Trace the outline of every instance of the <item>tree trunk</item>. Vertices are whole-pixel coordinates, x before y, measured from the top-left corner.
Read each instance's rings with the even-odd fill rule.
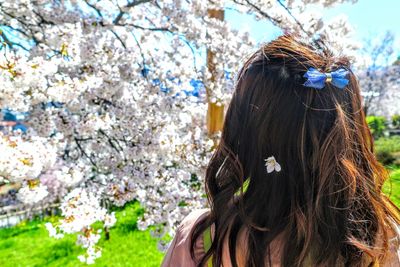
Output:
[[[207,99],[208,103],[207,118],[207,123],[208,135],[212,135],[217,132],[222,130],[224,117],[224,105],[219,105],[210,102],[210,89],[207,89]],[[207,66],[211,74],[211,82],[215,82],[216,79],[215,74],[215,65],[213,62],[214,54],[211,50],[207,50]],[[224,20],[224,11],[220,10],[208,9],[208,16],[211,18],[215,18],[220,20]]]

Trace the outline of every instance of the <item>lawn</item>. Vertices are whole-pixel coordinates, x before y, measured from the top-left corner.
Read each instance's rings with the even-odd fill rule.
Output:
[[[400,207],[400,166],[389,166],[388,168],[390,171],[390,180],[385,183],[383,190],[386,194],[390,196],[391,200],[399,207]]]
[[[57,218],[50,218],[45,221],[34,221],[21,224],[16,227],[4,229],[0,229],[0,267],[47,267],[52,266],[73,267],[88,266],[80,263],[76,257],[84,251],[74,244],[75,240],[75,236],[68,236],[60,240],[56,240],[49,237],[44,225],[46,221]],[[146,267],[159,266],[162,260],[163,254],[157,250],[157,241],[153,239],[148,231],[143,232],[138,230],[136,223],[137,219],[143,212],[138,203],[133,203],[122,209],[116,211],[117,223],[110,231],[111,240],[107,241],[103,237],[99,244],[103,249],[103,256],[97,260],[93,266],[116,267]],[[391,182],[385,183],[384,192],[390,195],[395,204],[400,206],[400,167],[394,167],[389,167],[391,174]]]
[[[63,239],[57,240],[49,237],[43,221],[31,221],[33,222],[24,223],[12,228],[0,229],[0,267],[48,267],[53,266],[72,267],[89,266],[79,262],[77,256],[82,254],[83,250],[74,244],[75,240],[75,236],[67,236]],[[119,267],[147,267],[160,266],[163,254],[157,250],[157,243],[155,239],[151,237],[149,230],[144,232],[137,230],[136,222],[138,217],[143,212],[138,203],[133,203],[123,209],[116,211],[117,223],[110,231],[110,240],[106,241],[103,236],[99,244],[103,249],[103,256],[97,260],[95,264],[90,266]]]

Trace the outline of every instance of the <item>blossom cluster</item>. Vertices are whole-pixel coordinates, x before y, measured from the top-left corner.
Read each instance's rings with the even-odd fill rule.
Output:
[[[7,136],[0,133],[0,182],[7,183],[21,183],[22,185],[17,195],[18,199],[24,203],[31,204],[39,202],[48,195],[47,186],[40,184],[40,175],[54,165],[56,158],[56,149],[44,138],[33,136],[29,140],[25,140],[21,135]]]
[[[49,232],[50,236],[57,238],[62,238],[64,234],[79,233],[77,237],[77,244],[86,249],[86,254],[77,256],[80,260],[89,264],[94,263],[95,259],[101,256],[101,248],[97,247],[96,245],[101,236],[101,229],[95,229],[91,226],[96,222],[104,222],[104,226],[106,229],[111,227],[116,223],[115,213],[107,213],[106,209],[100,205],[100,199],[93,192],[89,192],[82,188],[76,188],[66,195],[61,206],[61,214],[63,218],[55,227],[50,223],[46,223],[46,227]]]

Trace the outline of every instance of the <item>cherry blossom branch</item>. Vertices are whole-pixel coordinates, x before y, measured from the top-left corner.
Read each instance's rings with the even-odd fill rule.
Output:
[[[139,0],[128,3],[124,8],[124,9],[131,8],[138,5],[146,3],[151,2],[151,0]],[[120,12],[113,21],[114,22],[112,23],[117,25],[122,18],[124,14],[126,14],[127,13],[120,8]]]

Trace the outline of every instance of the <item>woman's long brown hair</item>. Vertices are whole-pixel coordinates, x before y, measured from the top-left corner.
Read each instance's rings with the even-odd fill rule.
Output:
[[[349,61],[344,57],[336,57],[327,49],[316,48],[292,36],[283,36],[265,45],[250,57],[239,72],[235,90],[226,115],[221,140],[209,164],[206,175],[206,190],[211,211],[206,218],[196,225],[192,233],[191,256],[203,267],[211,255],[215,266],[221,266],[223,249],[229,249],[232,266],[238,266],[237,257],[238,249],[244,249],[246,266],[271,266],[271,243],[278,235],[283,241],[283,249],[280,253],[282,266],[366,266],[384,262],[389,250],[390,235],[395,232],[395,225],[400,223],[399,210],[382,192],[382,187],[389,174],[375,157],[372,137],[365,120],[359,86],[355,76],[351,71]],[[302,77],[310,66],[329,73],[341,67],[349,70],[349,85],[340,90],[329,83],[321,90],[302,86],[306,80]],[[206,228],[214,223],[215,229],[211,249],[201,259],[195,259],[194,247],[197,239],[201,238]],[[282,167],[282,171],[267,173],[264,160],[273,155]],[[238,248],[237,243],[242,230],[246,231],[245,245]],[[247,190],[243,190],[243,183],[248,178],[249,182]],[[223,247],[227,239],[229,247]]]

